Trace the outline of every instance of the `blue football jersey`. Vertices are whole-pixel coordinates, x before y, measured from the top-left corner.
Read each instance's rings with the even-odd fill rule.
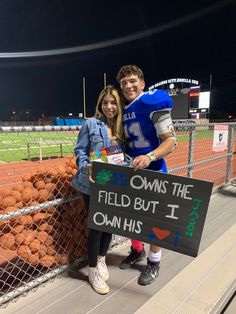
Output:
[[[124,108],[124,131],[128,141],[128,145],[127,152],[131,157],[135,157],[140,155],[144,155],[148,153],[156,148],[160,145],[160,139],[155,127],[152,121],[152,116],[154,112],[162,110],[171,110],[173,106],[173,102],[171,98],[166,91],[162,90],[151,90],[143,93]],[[148,168],[148,169],[153,170],[167,172],[166,165],[164,159],[159,159],[159,160],[152,162]]]

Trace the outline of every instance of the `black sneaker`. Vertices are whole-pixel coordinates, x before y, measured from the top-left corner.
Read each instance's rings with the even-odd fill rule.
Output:
[[[129,255],[120,263],[119,268],[122,269],[127,269],[132,267],[135,263],[140,262],[144,259],[145,255],[146,255],[145,252],[144,247],[143,250],[140,252],[137,251],[131,247],[131,251]]]
[[[142,272],[138,280],[138,283],[141,285],[146,285],[152,283],[158,275],[159,274],[160,262],[152,262],[147,259],[147,265],[145,268]]]

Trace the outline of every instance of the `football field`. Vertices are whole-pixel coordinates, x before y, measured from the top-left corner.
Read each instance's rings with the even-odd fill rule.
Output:
[[[61,132],[57,132],[12,132],[0,133],[0,162],[11,162],[23,160],[33,160],[43,158],[41,159],[49,158],[60,157],[73,154],[73,150],[78,136],[78,131]]]
[[[47,131],[45,132],[4,132],[0,133],[0,163],[7,162],[11,162],[25,160],[47,159],[49,158],[62,157],[68,155],[73,154],[73,150],[78,136],[78,131]],[[196,135],[197,139],[206,139],[212,137],[212,131],[206,130],[197,130]],[[189,138],[189,132],[185,131],[177,132],[177,142],[188,142]]]

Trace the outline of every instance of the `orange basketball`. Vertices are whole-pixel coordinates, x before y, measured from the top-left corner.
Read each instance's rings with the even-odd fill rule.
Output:
[[[17,210],[18,209],[14,206],[10,206],[6,208],[5,211],[6,212],[13,212]]]
[[[45,178],[43,180],[45,184],[50,183],[51,183],[51,178],[49,177]]]
[[[48,234],[47,238],[46,238],[44,243],[47,245],[52,245],[53,243],[53,237],[49,235]]]
[[[52,226],[45,222],[46,223],[42,223],[38,228],[39,231],[44,231],[48,233],[50,233],[52,230]]]
[[[39,191],[37,189],[33,188],[32,189],[32,199],[36,201],[37,201],[37,200],[39,196]]]
[[[6,233],[6,234],[0,237],[0,244],[4,247],[10,249],[14,246],[15,242],[15,237],[14,235],[10,233]]]
[[[53,199],[53,197],[47,189],[42,189],[40,190],[39,191],[39,196],[38,200],[40,204],[41,203],[48,201],[47,200]]]
[[[68,158],[70,159],[66,161],[66,165],[72,168],[77,168],[75,160],[75,158]]]
[[[23,202],[27,204],[28,203],[32,200],[33,190],[34,189],[27,187],[29,188],[25,188],[21,193],[22,199]]]
[[[21,200],[21,193],[19,191],[13,190],[12,190],[10,194],[11,194],[11,196],[15,197],[16,201],[16,202],[20,202]]]
[[[11,191],[10,189],[5,187],[1,187],[0,190],[0,195],[2,195],[4,197],[9,195]]]
[[[15,240],[19,245],[23,244],[24,238],[24,234],[22,233],[18,233],[20,234],[16,234],[15,239]]]
[[[63,254],[60,256],[59,263],[61,265],[63,265],[68,264],[69,260],[69,258],[67,254]]]
[[[17,253],[18,254],[20,258],[25,259],[23,260],[27,261],[31,254],[31,252],[28,246],[24,245],[22,245],[18,248]]]
[[[0,220],[0,231],[4,231],[2,230],[7,231],[8,231],[9,227],[8,223],[9,225],[9,220]]]
[[[56,188],[56,184],[52,183],[46,183],[45,186],[45,190],[46,188],[49,192],[53,192]]]
[[[26,173],[22,175],[22,180],[25,181],[31,181],[31,177],[32,177],[31,173]]]
[[[72,175],[75,176],[77,172],[77,169],[73,168],[75,169],[72,169]]]
[[[58,173],[58,176],[61,176],[65,174],[66,172],[66,167],[61,165],[62,166],[57,167],[57,169],[56,169]]]
[[[38,224],[40,223],[47,218],[47,215],[44,213],[36,213],[33,217],[33,219],[34,223]]]
[[[8,196],[4,198],[1,202],[1,206],[2,208],[6,208],[10,206],[14,206],[16,203],[16,199],[12,196]]]
[[[45,185],[45,184],[43,180],[38,180],[40,181],[36,181],[34,184],[34,187],[38,190],[44,189]]]
[[[33,224],[33,218],[29,215],[25,215],[27,216],[22,216],[20,217],[19,222],[25,226],[29,227],[30,226]]]
[[[23,183],[17,183],[19,184],[15,184],[13,187],[13,191],[14,190],[21,192],[24,188]]]
[[[48,176],[54,177],[58,175],[58,171],[56,169],[52,168],[50,168],[48,172]]]
[[[48,233],[44,231],[39,231],[37,236],[38,238],[41,242],[41,243],[45,243],[46,240],[48,236]]]
[[[45,176],[48,174],[48,168],[43,166],[41,167],[40,167],[38,171],[39,171],[39,173]]]
[[[43,211],[48,213],[51,214],[49,213],[53,214],[56,210],[56,208],[54,207],[47,207],[43,209]]]
[[[28,187],[32,188],[33,186],[32,182],[26,181],[22,183],[24,184],[23,185],[26,189]]]
[[[49,267],[48,268],[54,265],[55,263],[56,265],[56,261],[54,257],[54,256],[45,255],[45,257],[44,255],[41,259],[40,257],[40,264],[45,267]]]
[[[30,204],[30,206],[38,206],[39,204],[39,202],[37,201],[32,201]]]
[[[40,257],[42,257],[46,255],[47,249],[46,245],[45,245],[41,243],[39,248],[38,251]]]
[[[28,231],[24,233],[24,237],[23,244],[25,245],[29,245],[31,242],[32,241],[34,240],[35,236],[33,233],[33,232]]]
[[[17,210],[20,209],[24,208],[22,207],[24,206],[22,201],[21,201],[17,203],[16,202],[15,206]]]
[[[72,173],[68,174],[68,177],[67,178],[69,182],[73,179],[74,175]]]
[[[47,254],[50,255],[55,255],[56,253],[56,252],[55,248],[51,245],[52,246],[48,246],[47,249]]]
[[[34,266],[38,265],[39,263],[39,254],[37,253],[30,255],[27,260],[28,263]]]
[[[11,229],[11,231],[14,235],[18,235],[20,233],[24,230],[24,226],[22,225],[19,225],[15,226],[15,227]]]
[[[10,206],[5,209],[6,213],[14,212],[18,209],[17,208],[13,206]],[[11,224],[12,224],[16,222],[17,218],[16,218],[12,215],[11,219],[10,217],[9,220]]]
[[[38,239],[34,239],[30,242],[29,247],[32,253],[34,253],[38,251],[40,247],[41,244],[39,240]]]
[[[66,173],[69,174],[71,173],[73,168],[68,166],[67,168],[66,166]]]

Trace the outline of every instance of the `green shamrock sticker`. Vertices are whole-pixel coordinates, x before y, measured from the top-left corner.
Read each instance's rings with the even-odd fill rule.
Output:
[[[110,171],[102,170],[97,174],[96,179],[96,183],[103,185],[105,185],[110,181],[112,177],[112,172]]]

